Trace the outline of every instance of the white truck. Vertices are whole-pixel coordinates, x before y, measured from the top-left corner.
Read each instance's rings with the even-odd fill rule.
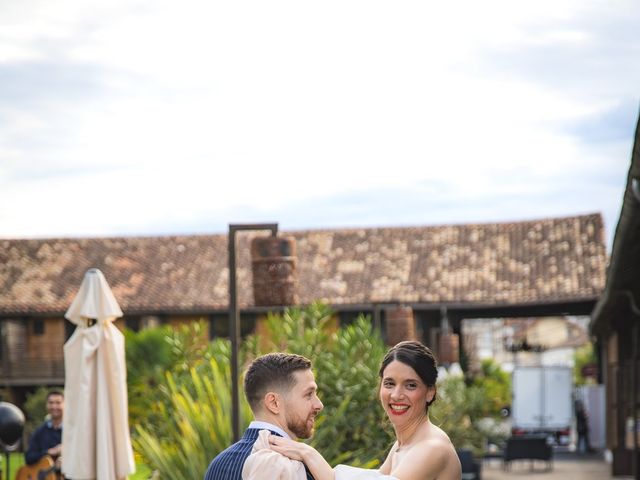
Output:
[[[519,366],[514,369],[512,379],[512,435],[517,436],[521,435],[542,434],[547,436],[549,443],[565,446],[570,444],[571,437],[571,428],[573,421],[573,404],[572,400],[573,384],[572,372],[571,367],[553,366],[527,367]]]

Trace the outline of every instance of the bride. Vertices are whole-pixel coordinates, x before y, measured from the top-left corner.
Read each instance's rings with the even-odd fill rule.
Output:
[[[430,349],[416,341],[405,341],[396,345],[389,350],[382,362],[380,370],[380,401],[395,431],[396,440],[384,462],[378,470],[368,470],[339,465],[333,470],[318,451],[306,444],[272,435],[268,439],[271,449],[291,459],[303,462],[317,480],[395,479],[400,480],[461,480],[461,467],[455,448],[444,431],[430,422],[428,411],[436,396],[437,363]]]

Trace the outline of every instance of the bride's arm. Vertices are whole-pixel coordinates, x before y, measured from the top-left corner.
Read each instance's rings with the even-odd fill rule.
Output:
[[[319,452],[312,447],[306,444],[288,439],[271,435],[269,441],[271,449],[289,458],[303,462],[311,472],[315,480],[334,480],[334,472],[332,468],[326,461]]]
[[[392,447],[389,452],[385,460],[381,466],[380,465],[379,471],[381,474],[388,475],[391,473],[392,461],[392,457],[396,450],[397,446],[397,441]]]

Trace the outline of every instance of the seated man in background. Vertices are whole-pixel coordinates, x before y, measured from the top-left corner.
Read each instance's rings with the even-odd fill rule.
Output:
[[[25,452],[25,461],[28,465],[32,465],[36,463],[45,456],[50,456],[59,468],[61,464],[62,444],[61,446],[62,432],[62,426],[64,406],[64,396],[62,392],[58,391],[50,391],[47,396],[46,407],[49,418],[42,425],[37,428],[31,436],[28,443],[28,448]]]

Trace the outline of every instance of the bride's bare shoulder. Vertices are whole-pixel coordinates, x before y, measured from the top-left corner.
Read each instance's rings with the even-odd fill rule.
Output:
[[[419,441],[404,455],[399,460],[392,468],[391,475],[404,480],[421,480],[436,479],[449,480],[459,480],[461,473],[460,463],[453,445],[449,440],[447,436],[436,435],[432,435]]]
[[[433,424],[429,435],[423,439],[423,444],[421,449],[425,456],[430,458],[428,462],[439,472],[438,478],[448,479],[451,478],[458,478],[461,473],[461,469],[459,459],[455,447],[448,436],[443,430]]]
[[[434,424],[430,424],[429,434],[428,437],[441,439],[444,441],[450,442],[449,436],[446,433],[446,432],[436,425]]]
[[[452,479],[459,479],[461,474],[461,467],[458,455],[453,444],[447,434],[437,426],[435,431],[429,438],[425,439],[424,452],[429,452],[428,455],[434,457],[434,462],[438,467],[439,473],[438,478],[443,480]]]

